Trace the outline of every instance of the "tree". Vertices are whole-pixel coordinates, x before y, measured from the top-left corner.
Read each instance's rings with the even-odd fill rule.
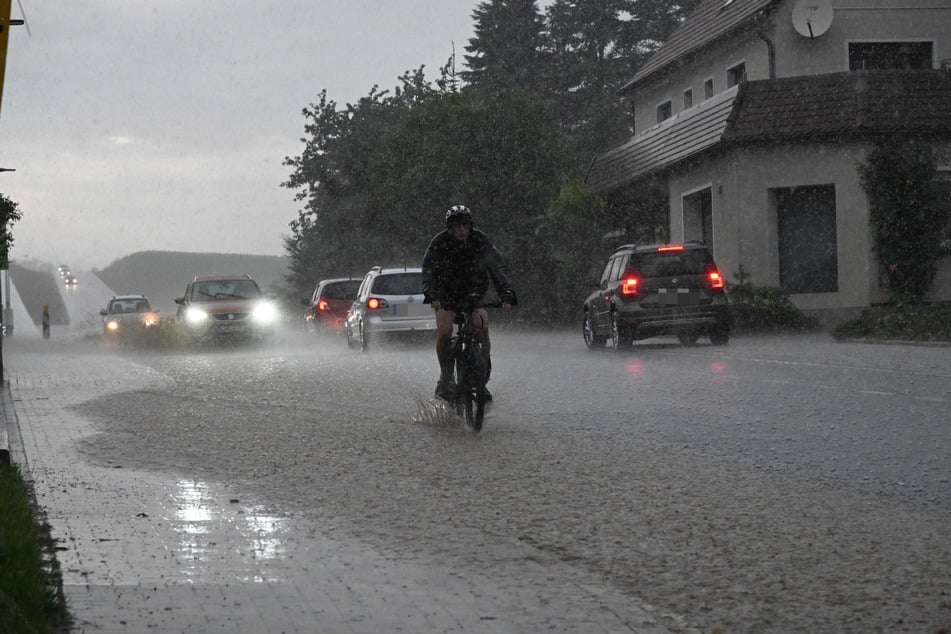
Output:
[[[471,85],[490,90],[523,89],[538,89],[542,84],[541,78],[544,68],[543,48],[544,44],[544,25],[542,16],[538,9],[536,0],[486,0],[477,5],[473,13],[475,35],[464,49],[470,54],[464,56],[469,70],[462,73],[462,77]]]
[[[556,195],[564,167],[562,142],[555,122],[543,100],[528,92],[513,92],[491,100],[480,100],[473,94],[445,94],[418,109],[404,113],[398,127],[386,137],[371,165],[370,205],[376,212],[375,229],[386,235],[390,254],[397,262],[405,260],[418,264],[431,237],[442,228],[443,213],[451,204],[465,204],[473,210],[476,226],[487,232],[505,256],[521,299],[543,312],[549,303],[550,245],[538,239],[535,232],[551,199]]]
[[[400,85],[391,93],[374,86],[367,96],[341,109],[322,90],[317,101],[302,111],[306,121],[303,153],[293,158],[285,158],[284,164],[293,170],[282,186],[296,191],[295,199],[305,204],[290,225],[291,232],[283,241],[290,260],[288,282],[300,292],[312,287],[316,281],[325,277],[362,272],[372,266],[370,259],[377,250],[375,243],[385,241],[371,226],[374,216],[367,203],[369,180],[368,164],[380,141],[399,120],[401,113],[420,106],[441,92],[427,82],[422,68],[399,77]]]
[[[4,195],[0,193],[0,248],[3,254],[8,254],[10,249],[13,245],[14,239],[11,232],[12,225],[21,219],[22,215],[19,209],[19,205]]]
[[[547,79],[546,93],[553,95],[559,117],[566,132],[574,141],[581,163],[608,147],[621,141],[631,134],[631,122],[627,105],[617,95],[617,91],[632,78],[639,67],[664,42],[699,0],[674,3],[658,0],[556,0],[547,10],[549,71],[544,75]]]
[[[865,164],[860,164],[858,168],[862,185],[868,196],[871,223],[880,264],[885,267],[893,301],[920,301],[927,294],[936,273],[936,262],[942,253],[941,234],[934,229],[947,223],[947,209],[939,204],[940,193],[935,182],[939,157],[931,147],[914,138],[891,138],[883,141],[871,151]]]

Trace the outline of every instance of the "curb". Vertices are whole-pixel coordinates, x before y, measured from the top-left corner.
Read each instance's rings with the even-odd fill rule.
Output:
[[[10,441],[11,435],[10,430],[16,421],[15,414],[12,404],[12,399],[9,389],[9,382],[4,380],[0,386],[0,424],[0,464],[8,465],[11,463],[10,450]]]

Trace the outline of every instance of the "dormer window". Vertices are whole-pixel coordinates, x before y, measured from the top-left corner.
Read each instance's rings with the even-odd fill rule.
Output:
[[[672,105],[670,99],[657,106],[657,122],[659,123],[665,120],[670,118],[672,115]]]
[[[734,86],[746,80],[745,63],[741,63],[727,69],[727,88]]]
[[[693,103],[693,98],[692,89],[688,89],[683,92],[683,109],[686,110],[692,107]]]
[[[704,99],[709,99],[713,97],[714,93],[714,83],[712,78],[708,78],[704,83]]]

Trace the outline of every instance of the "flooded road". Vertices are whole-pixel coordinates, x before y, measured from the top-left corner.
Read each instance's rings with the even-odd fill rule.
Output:
[[[95,349],[96,358],[151,377],[151,385],[91,397],[73,410],[96,430],[77,444],[85,460],[95,465],[167,474],[179,483],[174,513],[167,513],[192,561],[218,556],[202,526],[215,513],[223,525],[242,526],[258,575],[266,579],[270,559],[286,575],[294,571],[301,533],[358,545],[390,562],[508,587],[507,579],[540,592],[553,577],[571,580],[568,605],[591,605],[591,583],[605,596],[627,597],[617,605],[641,606],[662,627],[672,631],[753,629],[767,631],[851,630],[917,631],[948,622],[950,610],[938,590],[951,584],[951,548],[948,431],[943,422],[951,373],[945,350],[892,346],[837,345],[821,338],[739,338],[724,348],[655,342],[616,354],[588,354],[578,333],[531,333],[497,332],[492,386],[495,400],[481,435],[452,424],[420,421],[419,412],[435,384],[435,359],[429,345],[387,346],[365,354],[347,350],[343,342],[289,334],[268,346],[178,351]],[[209,489],[228,492],[229,503],[203,501]]]

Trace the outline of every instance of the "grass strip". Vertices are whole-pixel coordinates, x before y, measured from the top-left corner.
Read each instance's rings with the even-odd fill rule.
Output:
[[[44,560],[44,543],[49,544],[48,532],[36,524],[31,494],[15,464],[0,464],[0,633],[42,633],[66,631],[68,627],[68,615],[57,573],[51,557]]]

